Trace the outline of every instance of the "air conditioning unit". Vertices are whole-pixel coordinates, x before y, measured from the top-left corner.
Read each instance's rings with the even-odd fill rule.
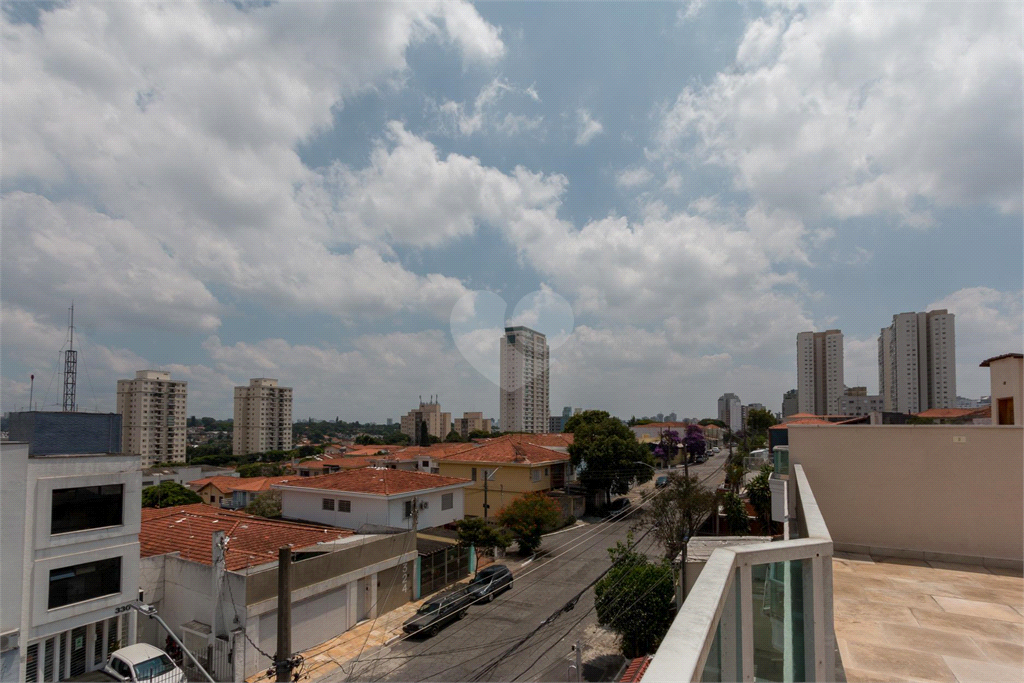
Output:
[[[428,507],[428,501],[422,501],[419,506],[421,510],[426,510]]]
[[[0,652],[6,652],[10,650],[17,649],[19,646],[19,632],[15,631],[7,634],[0,635]]]

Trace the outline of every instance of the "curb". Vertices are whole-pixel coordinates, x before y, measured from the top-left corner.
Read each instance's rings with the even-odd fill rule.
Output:
[[[573,525],[568,527],[551,532],[542,535],[542,538],[551,536],[574,530],[589,525],[588,523],[577,520]]]

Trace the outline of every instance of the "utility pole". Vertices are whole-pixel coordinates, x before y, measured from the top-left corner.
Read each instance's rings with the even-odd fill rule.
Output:
[[[483,513],[483,517],[486,522],[488,515],[488,511],[489,507],[488,502],[488,474],[486,468],[483,468],[484,482],[484,494]]]
[[[291,658],[291,599],[290,582],[291,548],[283,545],[279,550],[277,624],[277,652],[275,657],[276,679],[278,683],[290,682],[292,665]]]

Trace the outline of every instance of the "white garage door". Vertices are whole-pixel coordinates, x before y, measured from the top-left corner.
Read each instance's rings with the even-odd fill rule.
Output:
[[[292,619],[292,650],[298,652],[315,646],[349,629],[347,588],[345,586],[293,603],[291,611]],[[270,655],[276,652],[277,612],[275,610],[260,616],[260,647]]]

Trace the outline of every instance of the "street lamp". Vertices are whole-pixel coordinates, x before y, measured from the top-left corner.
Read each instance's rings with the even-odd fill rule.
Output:
[[[144,604],[129,603],[128,607],[147,617],[157,620],[164,628],[173,640],[192,661],[209,683],[216,683],[210,675],[193,655],[178,638],[171,629],[157,613],[156,609],[153,605],[142,603]]]

